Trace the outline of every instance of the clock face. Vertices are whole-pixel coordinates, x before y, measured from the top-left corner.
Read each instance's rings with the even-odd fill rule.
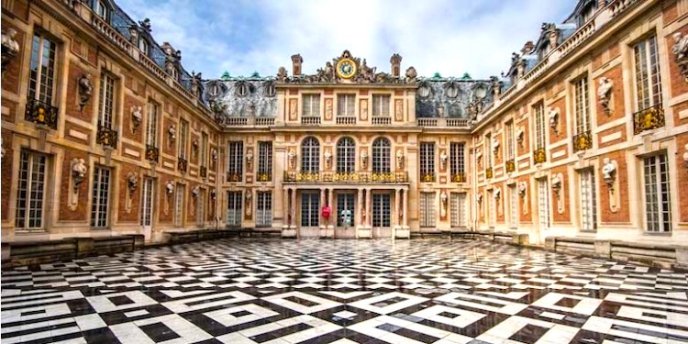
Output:
[[[336,70],[337,73],[340,78],[348,79],[353,77],[356,72],[356,65],[354,61],[347,58],[343,58],[337,63]]]

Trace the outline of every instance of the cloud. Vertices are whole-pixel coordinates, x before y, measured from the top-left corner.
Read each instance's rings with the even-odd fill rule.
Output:
[[[428,0],[424,1],[404,0],[352,0],[344,2],[333,0],[303,0],[297,1],[251,0],[119,0],[118,4],[136,20],[148,17],[152,19],[153,33],[159,43],[167,41],[182,52],[185,69],[203,72],[205,78],[219,77],[225,70],[234,75],[249,75],[255,71],[263,75],[274,75],[279,66],[290,67],[292,54],[300,53],[304,59],[304,71],[310,74],[347,48],[354,56],[366,58],[369,66],[377,66],[379,71],[389,71],[389,58],[395,52],[403,56],[402,69],[412,65],[423,75],[429,76],[438,71],[444,76],[461,76],[465,71],[475,78],[486,78],[508,69],[511,52],[520,50],[525,41],[537,39],[541,22],[561,22],[574,7],[573,1],[526,0]]]

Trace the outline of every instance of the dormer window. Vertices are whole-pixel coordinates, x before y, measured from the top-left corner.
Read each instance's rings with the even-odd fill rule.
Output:
[[[578,26],[581,27],[584,25],[591,19],[597,8],[597,1],[587,1],[588,3],[583,7],[579,13],[578,18]]]
[[[149,45],[148,43],[144,38],[140,38],[138,43],[138,47],[139,49],[143,54],[148,56],[149,54]]]
[[[92,3],[92,8],[95,13],[104,20],[108,21],[109,19],[109,15],[110,9],[105,0],[93,0]]]

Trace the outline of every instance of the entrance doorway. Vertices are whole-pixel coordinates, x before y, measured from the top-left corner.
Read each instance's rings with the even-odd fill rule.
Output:
[[[374,228],[387,228],[391,227],[391,197],[389,193],[376,193],[372,195],[372,224]]]
[[[354,193],[351,192],[347,193],[337,193],[337,206],[335,215],[337,219],[337,227],[343,227],[347,226],[349,227],[353,227],[355,223],[355,200]],[[349,210],[351,215],[351,220],[350,224],[346,225],[342,218],[342,211],[346,211],[344,210]]]
[[[304,191],[301,195],[301,227],[318,227],[319,225],[320,194],[319,191]]]

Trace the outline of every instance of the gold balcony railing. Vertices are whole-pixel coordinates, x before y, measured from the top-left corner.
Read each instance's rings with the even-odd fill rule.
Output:
[[[151,145],[146,145],[145,156],[146,159],[153,162],[158,162],[159,160],[159,148]]]
[[[408,176],[407,172],[325,172],[321,173],[317,172],[290,172],[284,171],[284,183],[333,183],[360,184],[369,183],[378,184],[408,183]]]
[[[546,160],[546,152],[545,148],[536,148],[533,152],[533,160],[535,164],[544,163]]]
[[[239,173],[227,173],[227,181],[230,182],[241,182],[242,180],[242,175]]]
[[[634,135],[640,134],[641,132],[658,128],[664,127],[665,123],[664,109],[660,105],[656,105],[637,112],[633,115],[634,124],[633,122],[634,131]]]
[[[578,134],[574,135],[572,139],[573,145],[573,151],[576,152],[586,150],[592,148],[592,139],[591,132],[589,131],[585,131],[585,132]]]
[[[466,182],[466,177],[464,172],[459,172],[457,173],[453,173],[451,176],[451,181],[455,183],[462,183]]]
[[[116,148],[118,139],[118,132],[106,126],[103,126],[99,123],[98,126],[96,138],[96,142],[106,147],[112,148]]]
[[[493,168],[491,167],[489,167],[485,169],[485,177],[489,179],[493,177]]]
[[[514,159],[510,159],[505,162],[505,169],[507,173],[510,173],[515,171],[515,161]]]
[[[178,157],[177,166],[178,170],[182,172],[186,172],[188,167],[188,162],[185,158],[181,157]]]
[[[257,176],[257,181],[260,182],[267,182],[271,181],[271,174],[267,173],[263,173],[259,172]]]
[[[199,173],[200,171],[200,176],[203,178],[207,177],[207,167],[205,166],[200,166]]]
[[[26,120],[40,125],[44,125],[48,127],[53,129],[57,129],[59,108],[58,108],[40,100],[34,99],[28,99],[26,104],[25,117]]]
[[[435,177],[435,173],[433,172],[427,172],[425,173],[421,173],[420,177],[420,181],[422,182],[426,182],[430,183],[431,182],[435,182],[436,178]]]

